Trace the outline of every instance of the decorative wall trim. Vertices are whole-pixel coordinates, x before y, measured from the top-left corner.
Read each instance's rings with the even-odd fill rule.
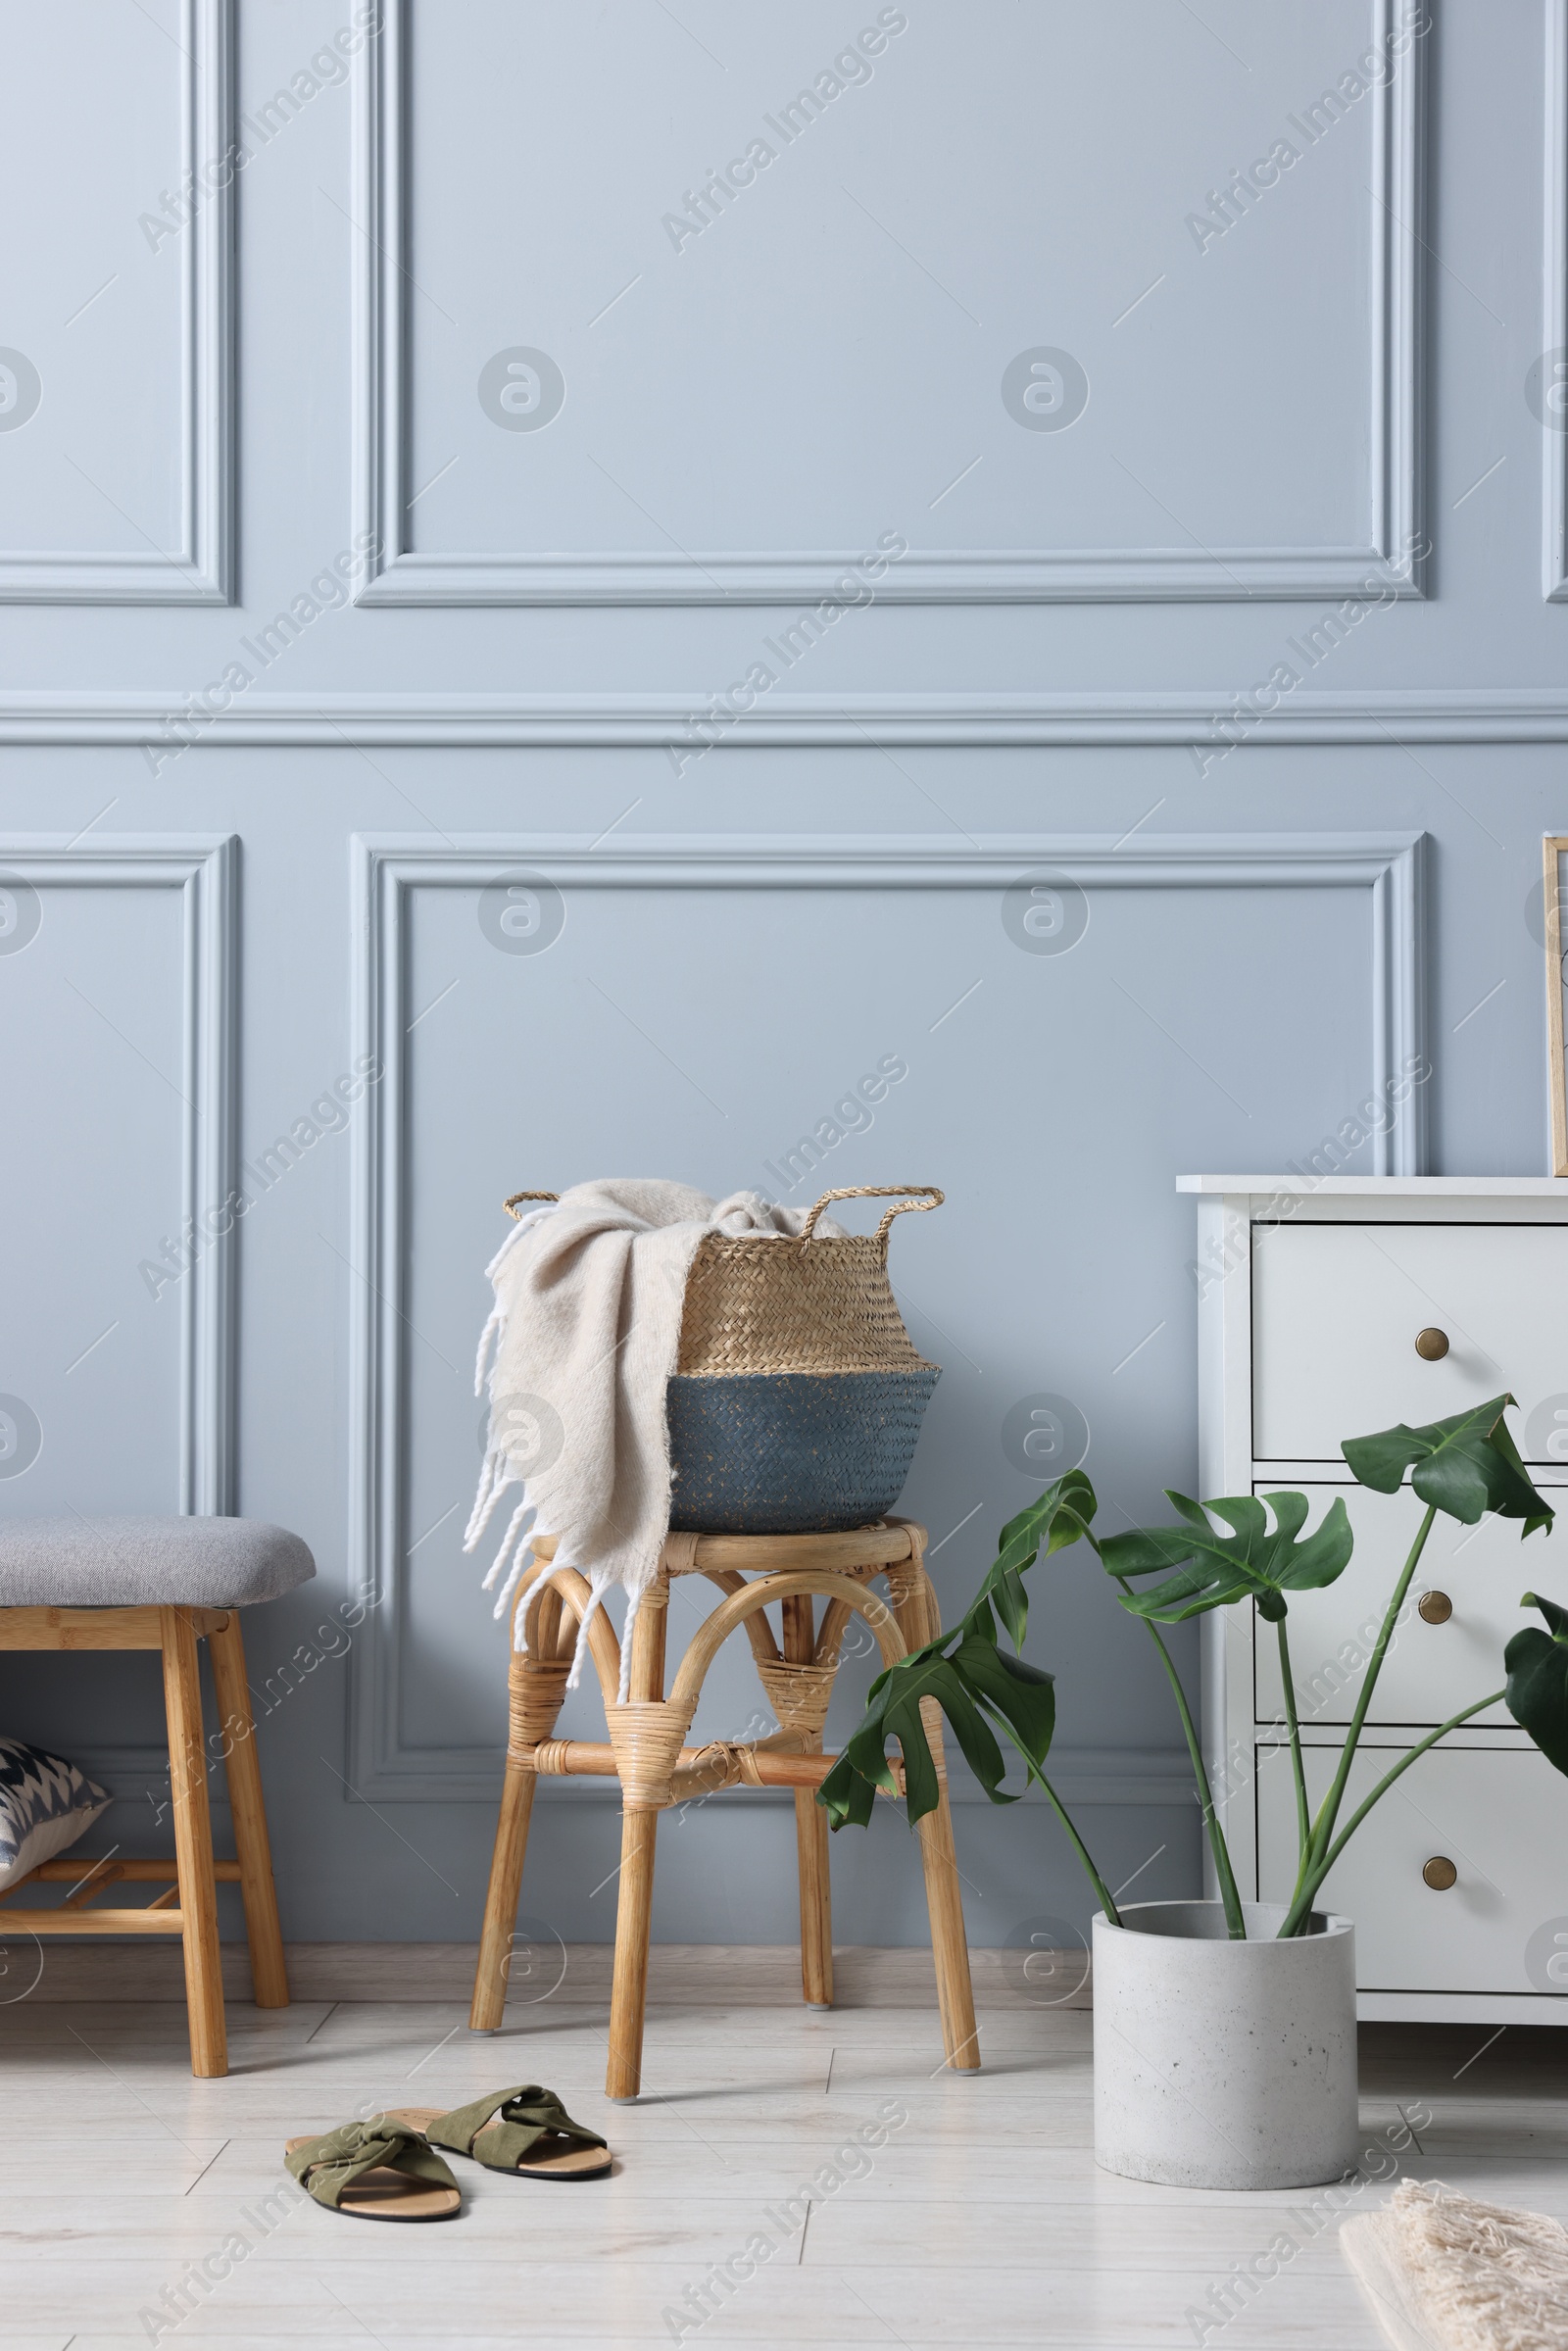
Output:
[[[367,46],[356,83],[356,238],[354,296],[354,525],[380,546],[357,602],[372,606],[792,604],[824,598],[860,550],[582,554],[414,554],[407,545],[410,451],[408,253],[413,187],[407,98],[410,0],[387,0],[383,31]],[[877,583],[880,602],[947,604],[1069,601],[1231,601],[1348,596],[1361,592],[1374,565],[1393,595],[1420,596],[1420,568],[1411,556],[1420,509],[1419,395],[1425,41],[1417,40],[1392,79],[1365,99],[1374,114],[1370,217],[1373,303],[1369,408],[1371,481],[1366,544],[1357,546],[1124,549],[1107,551],[913,551]],[[1384,45],[1395,28],[1395,0],[1370,0],[1372,40]]]
[[[1543,327],[1544,349],[1549,352],[1568,349],[1568,0],[1547,0],[1545,15],[1545,99],[1544,170],[1544,215],[1543,249],[1544,270]],[[1544,480],[1544,592],[1547,601],[1568,601],[1568,431],[1542,429]]]
[[[1376,1090],[1424,1044],[1422,835],[1145,835],[1123,850],[1107,838],[1036,833],[964,841],[802,836],[645,837],[600,851],[568,836],[521,833],[503,836],[356,836],[353,842],[353,1053],[376,1055],[385,1071],[353,1128],[350,1590],[373,1603],[350,1658],[349,1775],[355,1794],[374,1800],[495,1802],[501,1750],[404,1745],[398,1720],[405,1595],[401,1471],[408,1454],[406,1383],[402,1375],[409,1234],[404,1151],[410,1120],[407,1046],[407,900],[414,887],[477,888],[522,863],[563,887],[668,890],[1005,888],[1029,867],[1050,864],[1087,888],[1361,888],[1372,892],[1371,1077]],[[1421,1172],[1425,1143],[1418,1113],[1384,1140],[1378,1173]],[[1102,1755],[1083,1778],[1118,1788],[1123,1777]],[[1105,1793],[1084,1801],[1162,1801],[1145,1794]]]
[[[0,603],[149,605],[227,605],[232,591],[233,418],[233,188],[221,186],[212,192],[162,266],[181,270],[180,481],[181,527],[177,547],[169,553],[0,551]],[[232,0],[183,0],[179,66],[181,148],[177,186],[185,173],[226,157],[234,135]]]
[[[289,1986],[295,2003],[468,2003],[474,1979],[475,1945],[466,1942],[287,1942]],[[783,2008],[800,1999],[800,1945],[731,1944],[681,1945],[659,1942],[650,1949],[649,1999],[661,2009]],[[184,1976],[176,1938],[144,1935],[122,1942],[94,1937],[57,1939],[49,1952],[48,1999],[111,2003],[186,2002]],[[928,1945],[882,1947],[834,1945],[835,1997],[844,2007],[932,2010],[932,1962]],[[970,1961],[977,2004],[987,2016],[1001,2009],[1040,2011],[1036,1986],[1021,1974],[1022,1952],[977,1941],[979,1923],[970,1928]],[[565,1942],[557,1945],[573,2004],[608,2009],[612,1985],[613,1944]],[[232,2002],[254,1997],[247,1945],[225,1939],[220,1946],[224,1994]],[[1088,2009],[1093,2001],[1087,1976],[1080,1989],[1053,1997],[1054,2009]],[[1062,1957],[1079,1961],[1068,1984],[1088,1965],[1081,1935]],[[1561,1995],[1536,1995],[1536,2009],[1562,2009]],[[223,1929],[238,1921],[237,1909],[222,1917]]]
[[[1255,713],[1236,689],[1166,693],[848,693],[836,696],[771,695],[720,732],[710,714],[710,692],[541,694],[327,693],[313,696],[254,695],[209,715],[191,757],[209,748],[459,748],[654,747],[701,753],[703,724],[717,748],[1042,747],[1197,747],[1208,749],[1361,744],[1394,749],[1404,743],[1532,744],[1568,742],[1568,689],[1523,686],[1373,690],[1338,695],[1302,690]],[[167,741],[168,714],[189,697],[184,688],[141,692],[0,691],[0,745],[139,745]]]
[[[1373,311],[1371,451],[1371,549],[1406,596],[1423,596],[1424,552],[1419,552],[1425,509],[1425,266],[1429,133],[1427,123],[1427,54],[1432,37],[1430,14],[1427,33],[1413,41],[1396,75],[1378,92],[1370,191]],[[1373,0],[1373,40],[1385,49],[1396,28],[1396,0]]]
[[[39,889],[55,886],[178,890],[183,930],[181,1082],[181,1222],[224,1201],[235,1181],[237,1082],[236,901],[238,842],[236,836],[149,835],[96,838],[79,848],[60,845],[47,835],[0,838],[0,866]],[[234,1475],[232,1235],[200,1253],[176,1295],[181,1323],[179,1423],[179,1510],[193,1515],[228,1515],[233,1509]]]

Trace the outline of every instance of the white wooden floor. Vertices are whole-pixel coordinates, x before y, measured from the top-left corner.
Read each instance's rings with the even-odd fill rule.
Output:
[[[108,2351],[109,2346],[488,2351],[488,2346],[803,2345],[1103,2345],[1121,2351],[1196,2342],[1368,2351],[1380,2342],[1312,2199],[1168,2191],[1102,2175],[1093,2164],[1089,2014],[1009,2008],[983,2015],[981,2076],[945,2073],[934,2017],[900,2008],[665,2008],[650,2018],[644,2101],[617,2109],[603,2101],[604,2015],[600,2005],[525,2007],[498,2037],[471,2038],[458,2003],[307,2003],[270,2014],[231,2004],[232,2075],[216,2083],[191,2081],[179,2006],[26,2002],[0,2008],[0,2340],[8,2351]],[[1491,2029],[1372,2027],[1363,2032],[1364,2136],[1376,2148],[1415,2118],[1416,2143],[1377,2164],[1568,2218],[1568,2034],[1511,2028],[1485,2049]],[[614,2177],[573,2186],[510,2181],[458,2163],[467,2201],[460,2220],[424,2228],[345,2221],[297,2196],[279,2161],[285,2135],[322,2130],[384,2103],[458,2104],[494,2085],[543,2080],[616,2148]],[[1298,2247],[1276,2274],[1227,2305],[1212,2292],[1284,2235]],[[1349,2187],[1346,2210],[1372,2210],[1388,2196],[1389,2180]],[[885,2145],[865,2152],[854,2134],[892,2123]],[[809,2197],[804,2231],[782,2206]]]

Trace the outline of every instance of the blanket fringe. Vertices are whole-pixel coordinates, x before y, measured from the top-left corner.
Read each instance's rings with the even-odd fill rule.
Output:
[[[499,1502],[502,1494],[512,1482],[507,1474],[504,1457],[488,1451],[481,1468],[479,1483],[469,1520],[465,1531],[462,1547],[466,1554],[476,1547]]]
[[[592,1570],[589,1579],[589,1598],[579,1623],[566,1687],[569,1691],[579,1686],[582,1666],[588,1650],[588,1633],[594,1614],[603,1604],[606,1593],[614,1579],[611,1572],[603,1568]],[[624,1688],[628,1665],[630,1647],[623,1645],[621,1665],[621,1683]],[[561,1564],[561,1555],[558,1549],[555,1565]]]
[[[524,1539],[519,1543],[510,1573],[499,1596],[493,1614],[498,1620],[503,1616],[521,1581],[534,1564],[535,1555],[528,1541]],[[523,1618],[519,1612],[515,1628],[514,1646],[520,1651],[526,1651],[526,1641]]]
[[[629,1683],[633,1644],[633,1631],[644,1593],[640,1591],[629,1596],[623,1625],[617,1691],[617,1705],[624,1706],[629,1702]]]
[[[499,1347],[504,1321],[503,1311],[499,1302],[493,1308],[481,1332],[475,1359],[474,1395],[478,1396],[484,1393],[490,1347],[493,1339]]]
[[[501,1575],[514,1543],[522,1530],[522,1521],[531,1514],[531,1506],[525,1490],[510,1520],[500,1548],[482,1583],[481,1590],[491,1590]],[[499,1618],[503,1602],[498,1602],[495,1613]]]

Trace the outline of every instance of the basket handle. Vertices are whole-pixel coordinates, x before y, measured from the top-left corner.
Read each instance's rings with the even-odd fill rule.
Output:
[[[803,1245],[811,1240],[817,1218],[830,1201],[855,1198],[897,1198],[898,1204],[888,1210],[881,1219],[875,1237],[878,1242],[885,1242],[892,1222],[898,1214],[907,1211],[923,1212],[943,1204],[946,1196],[939,1188],[926,1186],[858,1187],[830,1190],[822,1195],[808,1213],[799,1238]],[[516,1203],[523,1200],[558,1202],[560,1196],[552,1192],[522,1191],[507,1198],[502,1204],[514,1221],[519,1220]]]
[[[932,1186],[873,1187],[866,1186],[826,1191],[808,1212],[799,1237],[803,1246],[810,1241],[817,1218],[830,1201],[859,1198],[892,1197],[897,1199],[897,1204],[884,1213],[874,1239],[885,1245],[891,1224],[897,1215],[907,1210],[923,1212],[941,1205],[946,1198],[941,1190]]]
[[[555,1202],[559,1200],[560,1196],[554,1193],[524,1191],[511,1196],[504,1200],[503,1204],[506,1211],[515,1221],[520,1221],[515,1203],[524,1200],[533,1200]]]

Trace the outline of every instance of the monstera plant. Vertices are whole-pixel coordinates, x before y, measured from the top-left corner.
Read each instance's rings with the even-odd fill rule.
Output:
[[[1109,1922],[1120,1923],[1112,1896],[1045,1770],[1054,1729],[1054,1677],[1020,1655],[1029,1612],[1024,1576],[1039,1560],[1083,1540],[1115,1583],[1121,1607],[1144,1622],[1159,1655],[1186,1737],[1229,1936],[1245,1939],[1243,1906],[1188,1699],[1160,1628],[1250,1598],[1276,1631],[1298,1833],[1298,1873],[1279,1935],[1305,1935],[1324,1880],[1372,1807],[1419,1757],[1461,1724],[1501,1700],[1556,1769],[1568,1775],[1568,1608],[1527,1592],[1520,1605],[1539,1609],[1546,1625],[1517,1631],[1503,1652],[1505,1681],[1414,1743],[1340,1826],[1348,1784],[1384,1660],[1438,1513],[1471,1526],[1489,1514],[1520,1522],[1522,1539],[1553,1524],[1553,1510],[1531,1484],[1504,1419],[1515,1398],[1506,1394],[1448,1420],[1344,1441],[1342,1453],[1358,1484],[1392,1495],[1406,1482],[1424,1511],[1383,1618],[1332,1784],[1314,1814],[1308,1799],[1288,1636],[1290,1595],[1336,1582],[1350,1561],[1354,1537],[1342,1499],[1336,1498],[1309,1534],[1307,1498],[1297,1492],[1198,1501],[1166,1490],[1176,1521],[1102,1538],[1094,1531],[1098,1497],[1086,1474],[1070,1471],[1004,1528],[997,1557],[961,1623],[882,1672],[871,1688],[866,1714],[822,1784],[819,1795],[834,1828],[868,1823],[876,1793],[899,1791],[887,1742],[898,1739],[911,1821],[936,1808],[940,1787],[920,1708],[928,1698],[940,1707],[972,1770],[994,1802],[1012,1802],[999,1731],[1018,1753],[1058,1815]]]

